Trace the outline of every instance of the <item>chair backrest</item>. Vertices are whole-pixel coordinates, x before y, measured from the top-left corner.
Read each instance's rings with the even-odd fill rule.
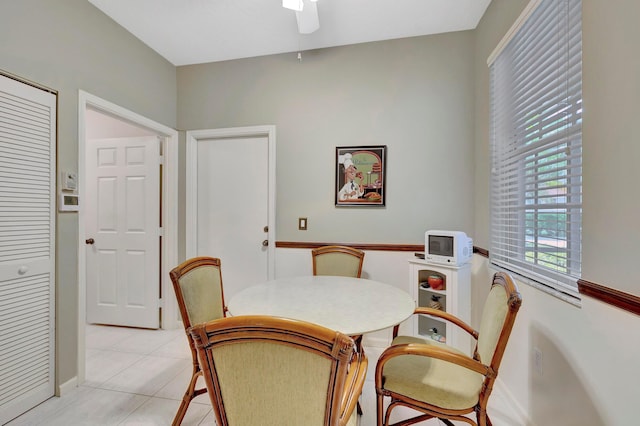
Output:
[[[312,250],[313,268],[313,275],[326,275],[343,276],[360,278],[362,270],[364,256],[364,252],[360,250],[346,246],[331,245],[317,248]]]
[[[219,426],[288,425],[337,425],[340,419],[342,402],[350,361],[354,355],[354,343],[352,339],[338,332],[313,324],[295,320],[265,316],[237,316],[213,321],[193,327],[190,331],[197,348],[199,358],[217,421]]]
[[[489,366],[495,373],[486,377],[484,389],[488,389],[484,398],[488,397],[499,368],[518,311],[523,301],[513,280],[509,274],[502,272],[496,272],[493,277],[492,286],[484,306],[478,333],[478,338],[474,358]]]
[[[193,325],[224,317],[226,310],[224,299],[220,259],[209,257],[196,257],[187,260],[173,269],[170,274],[185,329],[187,329]]]

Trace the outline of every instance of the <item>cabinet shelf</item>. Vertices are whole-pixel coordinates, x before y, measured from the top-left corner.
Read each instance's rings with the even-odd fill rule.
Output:
[[[421,334],[417,336],[423,339],[426,339],[441,343],[446,343],[446,341],[443,342],[435,339],[430,335],[425,334]]]
[[[447,293],[446,290],[435,290],[431,288],[425,288],[421,286],[419,286],[419,291],[427,292],[436,294],[444,296],[446,296]]]
[[[445,324],[447,323],[447,321],[439,317],[427,314],[418,314],[418,316],[422,316],[430,318],[435,321]]]

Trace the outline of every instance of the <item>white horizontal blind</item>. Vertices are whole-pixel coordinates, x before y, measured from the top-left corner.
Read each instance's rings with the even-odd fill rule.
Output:
[[[55,171],[56,99],[55,95],[0,75],[0,425],[53,395],[55,379],[54,374],[54,342],[55,210]]]
[[[577,281],[581,273],[582,163],[582,147],[581,0],[542,0],[490,65],[491,91],[491,235],[490,257],[493,263],[572,296],[577,296]]]

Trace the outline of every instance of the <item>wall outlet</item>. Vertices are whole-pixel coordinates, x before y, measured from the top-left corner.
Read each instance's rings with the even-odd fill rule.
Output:
[[[299,218],[298,221],[298,229],[301,230],[307,230],[307,218]]]
[[[533,347],[533,361],[534,370],[538,375],[542,376],[543,374],[543,355],[542,350],[537,347]]]

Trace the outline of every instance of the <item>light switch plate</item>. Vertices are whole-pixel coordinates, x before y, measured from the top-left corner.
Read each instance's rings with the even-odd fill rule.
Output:
[[[308,226],[307,219],[308,218],[299,218],[298,225],[298,229],[301,230],[307,230],[307,224]]]

